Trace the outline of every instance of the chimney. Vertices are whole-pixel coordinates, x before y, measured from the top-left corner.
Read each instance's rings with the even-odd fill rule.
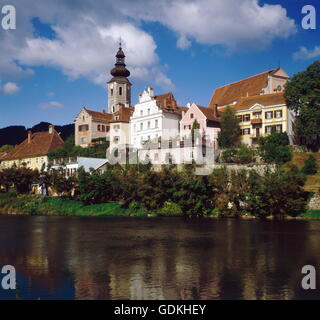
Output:
[[[32,143],[31,142],[32,131],[31,133],[31,131],[28,131],[28,144]]]
[[[49,125],[49,134],[52,134],[54,129],[54,126],[53,125]]]
[[[219,105],[215,104],[213,109],[214,111],[214,115],[217,119],[218,113],[218,106]]]
[[[154,97],[154,88],[153,88],[149,86],[148,88],[147,86],[147,91],[150,97]]]

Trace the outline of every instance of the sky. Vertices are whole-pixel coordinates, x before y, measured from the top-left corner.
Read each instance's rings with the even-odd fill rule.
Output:
[[[125,54],[128,68],[131,72],[130,80],[133,85],[132,94],[132,104],[137,103],[139,94],[149,85],[154,87],[156,95],[172,91],[179,105],[184,106],[189,102],[207,106],[215,88],[280,66],[291,76],[304,69],[320,57],[320,2],[316,0],[120,0],[45,0],[0,0],[0,17],[2,6],[9,4],[16,8],[16,30],[5,30],[0,26],[0,128],[13,125],[22,125],[30,127],[42,121],[60,125],[72,123],[82,107],[100,111],[107,108],[107,97],[106,84],[111,78],[110,71],[113,67],[120,37]],[[304,30],[301,24],[304,15],[300,12],[305,5],[313,5],[316,10],[316,30]]]

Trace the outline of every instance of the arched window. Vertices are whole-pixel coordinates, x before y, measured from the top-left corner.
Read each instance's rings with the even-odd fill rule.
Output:
[[[119,87],[119,94],[121,97],[122,93],[122,87]]]

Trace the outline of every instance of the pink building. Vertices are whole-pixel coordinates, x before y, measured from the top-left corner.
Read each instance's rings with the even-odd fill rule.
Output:
[[[188,110],[183,112],[182,118],[180,122],[180,134],[181,138],[185,138],[191,135],[191,130],[193,125],[196,120],[199,125],[199,129],[201,134],[206,140],[210,142],[210,146],[214,147],[214,149],[218,149],[218,141],[217,143],[218,134],[220,131],[220,118],[218,113],[217,108],[211,109],[204,107],[199,106],[194,103],[187,109]]]

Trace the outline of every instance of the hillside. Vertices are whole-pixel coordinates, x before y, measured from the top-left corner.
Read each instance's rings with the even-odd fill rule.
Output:
[[[11,126],[1,129],[0,130],[0,147],[4,145],[15,145],[19,144],[27,138],[27,133],[30,129],[32,132],[40,132],[47,131],[50,124],[46,122],[42,122],[30,128],[26,128],[23,126]],[[60,126],[55,126],[55,130],[60,134],[63,140],[66,140],[70,136],[74,134],[74,124],[70,124],[66,125]]]
[[[318,168],[318,172],[316,175],[312,176],[308,176],[306,183],[305,189],[308,191],[313,192],[319,192],[320,190],[320,153],[313,153],[314,156],[317,160]],[[293,157],[291,163],[292,163],[301,169],[304,165],[304,161],[308,158],[311,153],[293,153]]]

